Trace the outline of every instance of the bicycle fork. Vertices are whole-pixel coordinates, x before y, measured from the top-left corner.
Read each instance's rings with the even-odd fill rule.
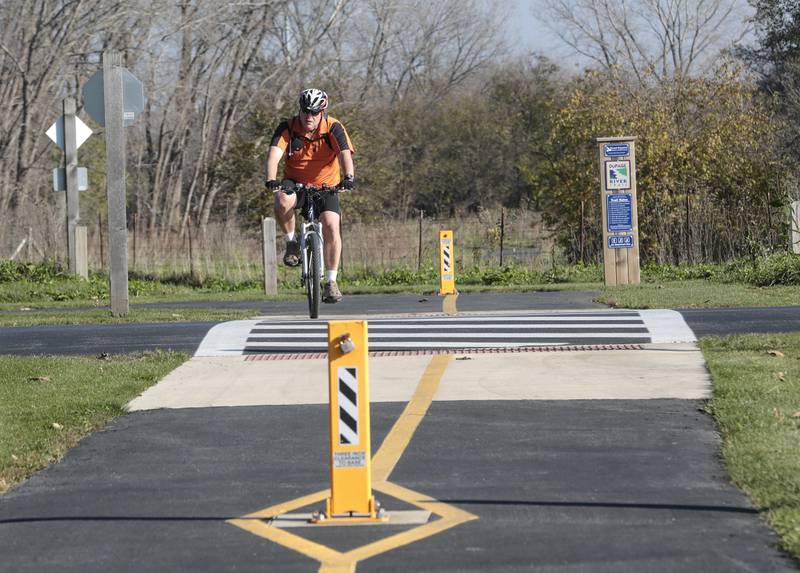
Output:
[[[313,276],[312,269],[310,269],[310,263],[307,250],[307,238],[311,233],[318,235],[322,257],[317,262],[319,269],[319,276],[322,276],[324,272],[324,243],[320,223],[316,222],[310,223],[302,223],[302,230],[300,238],[300,244],[302,265],[301,282],[301,287],[305,287],[309,276]]]

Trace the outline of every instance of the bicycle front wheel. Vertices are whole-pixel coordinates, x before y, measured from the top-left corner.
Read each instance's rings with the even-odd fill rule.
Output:
[[[322,258],[322,246],[319,236],[311,232],[307,237],[306,242],[308,269],[308,275],[306,278],[306,286],[309,308],[309,316],[313,319],[318,318],[321,298],[321,288],[323,263]]]

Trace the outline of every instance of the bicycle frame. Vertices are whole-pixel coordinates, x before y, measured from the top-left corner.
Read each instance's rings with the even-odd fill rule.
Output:
[[[301,272],[301,287],[306,289],[309,305],[309,314],[312,319],[318,317],[321,298],[322,282],[325,267],[324,258],[324,241],[321,223],[318,219],[317,208],[317,201],[323,193],[333,192],[338,193],[342,189],[324,187],[320,188],[306,187],[306,206],[304,210],[304,221],[300,227],[299,239]],[[283,184],[286,193],[293,193],[305,186],[289,180],[284,180]],[[313,260],[317,260],[315,268],[310,268]],[[277,194],[281,189],[273,191]]]

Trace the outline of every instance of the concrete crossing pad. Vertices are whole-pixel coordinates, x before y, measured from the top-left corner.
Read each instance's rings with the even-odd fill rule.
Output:
[[[701,399],[710,397],[710,379],[700,351],[694,343],[678,344],[647,344],[640,350],[588,350],[494,354],[455,354],[456,359],[449,364],[434,400],[607,399],[638,399],[671,398]],[[223,357],[194,357],[127,405],[130,411],[164,408],[187,408],[264,405],[328,404],[327,360],[323,358],[270,361],[247,361],[241,356]],[[403,356],[370,358],[370,393],[373,402],[408,402],[431,356],[423,354]]]

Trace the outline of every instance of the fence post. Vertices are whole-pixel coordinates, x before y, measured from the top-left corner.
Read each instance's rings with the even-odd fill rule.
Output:
[[[424,212],[421,208],[418,211],[418,257],[417,272],[419,273],[421,269],[422,248],[423,222]]]
[[[100,269],[104,268],[106,265],[104,250],[104,242],[102,224],[102,215],[98,211],[98,228],[99,242],[100,264]]]
[[[88,278],[88,250],[87,227],[84,225],[76,225],[74,228],[75,254],[75,274],[84,278]]]
[[[500,259],[499,263],[501,267],[503,266],[504,242],[504,210],[501,206],[500,232]]]
[[[793,253],[800,254],[800,200],[792,202],[790,212],[790,226],[791,248]]]
[[[189,256],[190,276],[193,281],[195,278],[194,260],[193,253],[193,237],[191,219],[187,219],[187,228],[188,248]]]
[[[268,217],[262,218],[262,243],[263,247],[262,252],[263,256],[264,276],[264,286],[265,294],[270,295],[277,294],[276,232],[276,223],[275,219]]]

